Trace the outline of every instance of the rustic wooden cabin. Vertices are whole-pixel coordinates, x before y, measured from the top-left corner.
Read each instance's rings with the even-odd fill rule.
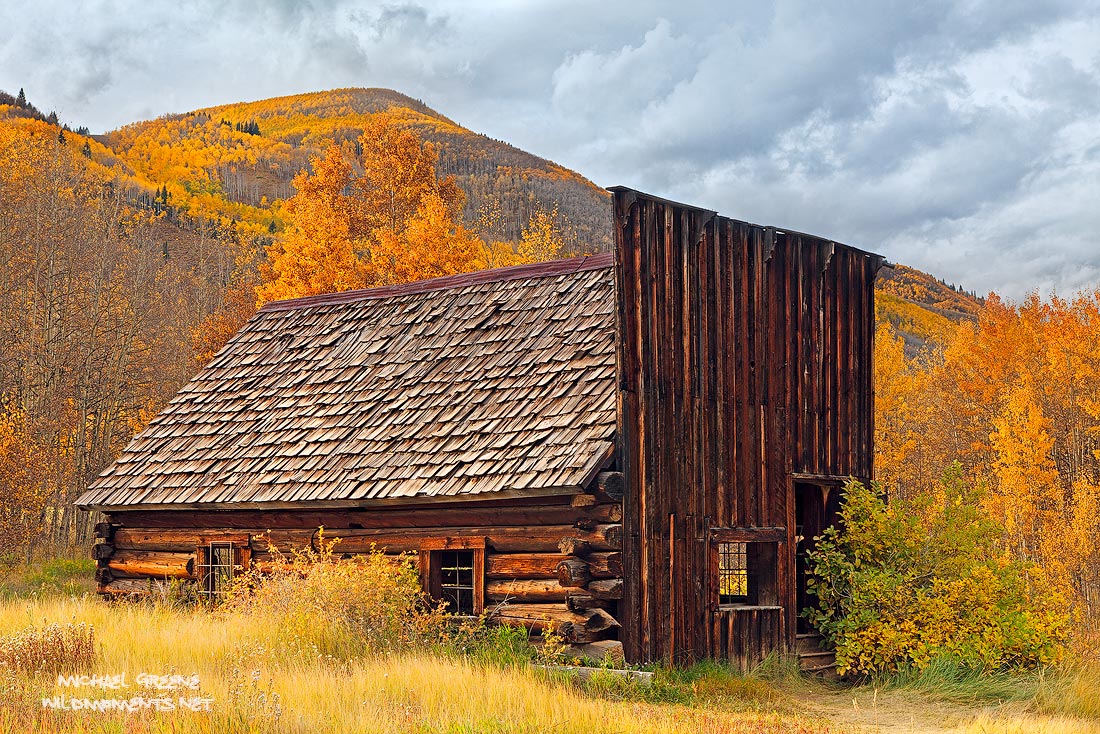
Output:
[[[321,527],[340,553],[416,553],[425,591],[464,615],[483,612],[537,629],[552,619],[574,643],[620,639],[628,660],[683,662],[709,657],[750,665],[773,650],[794,650],[807,597],[803,556],[812,539],[834,520],[844,480],[871,477],[873,283],[881,257],[820,238],[741,222],[625,189],[614,189],[615,253],[266,304],[77,501],[80,507],[105,513],[95,550],[101,594],[143,593],[171,578],[193,582],[202,594],[217,596],[240,569],[273,562],[273,551],[317,546]]]

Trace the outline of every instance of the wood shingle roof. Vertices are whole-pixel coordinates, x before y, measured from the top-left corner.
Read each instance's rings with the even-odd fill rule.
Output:
[[[613,258],[603,255],[444,278],[406,285],[267,304],[185,387],[76,502],[86,508],[181,506],[225,507],[249,503],[359,503],[396,498],[436,497],[509,491],[533,493],[581,489],[610,458],[616,425]]]

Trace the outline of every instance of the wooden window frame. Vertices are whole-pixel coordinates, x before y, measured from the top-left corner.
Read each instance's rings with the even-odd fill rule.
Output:
[[[486,537],[452,537],[448,538],[427,539],[421,542],[419,552],[419,565],[422,590],[433,600],[440,600],[441,580],[440,564],[442,551],[460,551],[465,550],[473,552],[473,616],[480,615],[485,609],[485,579]]]
[[[711,607],[715,610],[731,610],[753,608],[780,608],[782,603],[779,586],[780,572],[779,568],[787,535],[785,528],[710,528],[710,535],[708,584]],[[722,603],[720,586],[722,545],[728,543],[745,544],[747,595],[744,601]]]
[[[229,546],[232,559],[232,566],[230,576],[230,582],[240,573],[247,571],[250,566],[251,557],[250,538],[246,533],[238,535],[223,535],[206,537],[200,536],[200,542],[195,551],[195,579],[198,592],[200,597],[211,601],[225,597],[225,590],[214,591],[207,588],[208,580],[208,573],[211,566],[211,552],[214,546],[225,545]]]

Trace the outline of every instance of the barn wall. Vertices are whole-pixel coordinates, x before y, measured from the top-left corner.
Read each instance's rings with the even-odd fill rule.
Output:
[[[620,189],[615,191],[620,392],[620,466],[625,474],[624,527],[625,596],[621,609],[627,659],[684,662],[704,656],[735,659],[746,665],[775,648],[793,644],[795,603],[793,475],[870,477],[872,441],[871,353],[874,276],[881,259],[822,239],[731,220],[711,213]],[[711,555],[715,528],[782,528],[777,572],[778,604],[756,609],[718,609]]]
[[[601,483],[618,496],[610,496],[594,485],[592,494],[395,506],[379,509],[345,509],[133,510],[108,513],[108,521],[96,529],[101,538],[95,548],[101,594],[112,595],[148,592],[149,584],[172,579],[197,581],[198,549],[211,542],[229,540],[246,552],[237,561],[264,571],[284,563],[271,546],[289,558],[296,547],[317,550],[335,539],[334,555],[369,553],[373,549],[393,555],[463,547],[484,548],[483,604],[500,618],[538,628],[548,617],[558,623],[567,638],[579,643],[618,637],[617,608],[622,592],[622,535],[621,474],[601,473]]]

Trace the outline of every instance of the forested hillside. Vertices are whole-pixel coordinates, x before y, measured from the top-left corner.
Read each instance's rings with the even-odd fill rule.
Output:
[[[468,197],[463,213],[464,223],[485,239],[519,241],[523,226],[539,211],[557,209],[570,251],[605,251],[610,245],[608,193],[577,174],[502,142],[471,132],[416,100],[386,89],[344,89],[208,108],[129,125],[103,136],[106,144],[156,188],[167,186],[167,201],[191,216],[216,217],[268,227],[281,225],[278,209],[271,205],[293,195],[292,178],[333,143],[355,151],[370,114],[385,111],[436,148],[440,176],[453,175]]]
[[[876,282],[876,314],[879,321],[888,323],[903,340],[907,355],[912,356],[931,345],[945,343],[954,332],[957,324],[976,320],[985,300],[956,286],[951,286],[926,273],[904,265],[899,264],[891,268],[883,268]]]

